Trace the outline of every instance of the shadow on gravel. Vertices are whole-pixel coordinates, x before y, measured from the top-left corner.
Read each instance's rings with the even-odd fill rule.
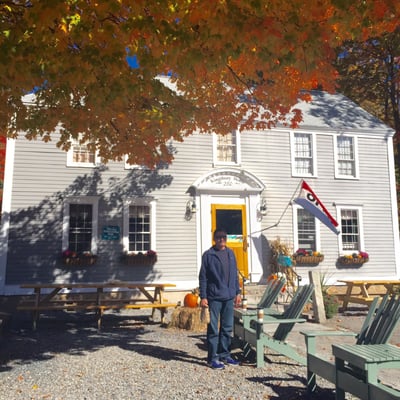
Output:
[[[102,330],[98,331],[96,327],[96,318],[93,314],[76,312],[72,313],[63,312],[55,315],[49,314],[42,315],[39,321],[37,330],[33,332],[31,319],[21,317],[17,320],[13,320],[9,327],[3,334],[0,340],[0,372],[12,369],[12,364],[27,364],[51,359],[60,353],[70,354],[76,356],[84,356],[89,352],[93,352],[109,346],[117,346],[123,349],[164,360],[175,360],[204,365],[206,361],[184,351],[162,346],[154,334],[154,330],[158,328],[162,333],[163,329],[158,322],[154,323],[149,321],[149,317],[145,317],[133,315],[126,316],[109,314],[103,318]]]
[[[306,390],[302,390],[298,388],[289,386],[284,387],[280,386],[270,385],[270,386],[274,391],[277,395],[273,395],[269,397],[270,400],[274,399],[297,400],[335,400],[335,392],[330,389],[322,389],[317,391],[311,395],[308,394]]]
[[[208,349],[207,344],[206,333],[203,334],[193,335],[188,336],[190,337],[198,340],[200,341],[196,343],[196,345],[199,349],[205,351],[206,353]]]
[[[331,389],[323,389],[319,388],[311,395],[307,393],[306,386],[306,379],[294,374],[288,374],[288,378],[275,378],[270,376],[264,377],[258,377],[246,378],[253,383],[260,383],[265,385],[272,389],[276,395],[269,396],[269,399],[301,400],[335,400],[335,392]],[[298,381],[304,385],[304,389],[299,387]],[[292,386],[289,385],[292,381],[297,383]]]

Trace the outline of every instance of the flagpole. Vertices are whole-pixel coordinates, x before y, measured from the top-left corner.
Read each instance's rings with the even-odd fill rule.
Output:
[[[282,214],[276,223],[270,226],[265,228],[258,231],[251,232],[248,236],[249,237],[253,235],[254,234],[259,233],[264,231],[275,227],[279,225],[282,219],[290,205],[291,205],[292,201],[293,200],[303,181],[303,179],[301,179],[292,196],[286,206]]]

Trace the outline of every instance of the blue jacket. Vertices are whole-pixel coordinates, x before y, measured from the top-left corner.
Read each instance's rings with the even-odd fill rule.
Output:
[[[202,263],[199,275],[199,279],[200,295],[201,299],[206,298],[209,300],[218,300],[223,301],[233,299],[236,295],[240,294],[237,265],[235,255],[231,249],[227,248],[229,264],[229,279],[228,284],[225,284],[223,267],[221,262],[216,253],[217,251],[212,247],[202,255]]]

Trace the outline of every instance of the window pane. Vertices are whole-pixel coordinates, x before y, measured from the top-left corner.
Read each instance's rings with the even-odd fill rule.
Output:
[[[297,209],[298,239],[298,246],[303,249],[310,250],[316,250],[316,230],[315,217],[311,213],[304,209]]]
[[[87,163],[94,164],[95,162],[95,152],[89,150],[87,145],[83,144],[79,144],[79,142],[74,142],[72,146],[73,158],[73,162],[78,163]]]
[[[351,176],[355,176],[355,162],[354,145],[354,141],[352,137],[345,137],[341,136],[337,138],[338,167],[338,173],[341,175]]]
[[[236,132],[232,133],[229,133],[225,135],[217,135],[217,160],[221,162],[230,162],[237,163],[236,153],[237,149],[236,142]]]
[[[150,220],[150,206],[129,206],[129,251],[145,252],[146,251],[151,250],[151,243]]]
[[[91,251],[92,229],[92,204],[70,204],[69,236],[69,249],[76,252],[81,253],[87,251]]]
[[[295,143],[294,147],[295,165],[295,169],[296,173],[306,175],[312,175],[314,171],[313,170],[313,165],[312,142],[312,136],[309,134],[305,134],[295,133],[294,138]]]
[[[342,234],[341,232],[343,251],[356,251],[360,250],[359,226],[358,215],[357,210],[341,210],[341,216]]]
[[[239,209],[220,209],[216,211],[216,226],[222,228],[226,230],[228,235],[239,236],[240,238],[243,234],[242,217],[242,211]]]

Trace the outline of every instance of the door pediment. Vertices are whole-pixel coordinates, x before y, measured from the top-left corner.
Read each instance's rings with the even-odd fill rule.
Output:
[[[239,169],[227,168],[222,168],[213,170],[197,179],[191,187],[195,188],[197,193],[202,192],[216,191],[221,192],[239,192],[260,193],[265,189],[265,185],[255,176],[247,171]]]

